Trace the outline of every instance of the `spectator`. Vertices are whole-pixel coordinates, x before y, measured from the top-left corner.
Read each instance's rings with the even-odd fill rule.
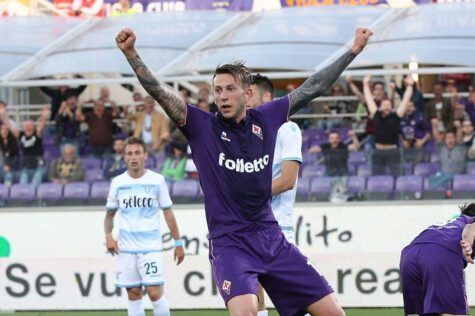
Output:
[[[73,182],[82,181],[84,178],[84,168],[81,160],[76,157],[76,148],[72,145],[66,144],[63,148],[61,157],[52,161],[49,171],[49,180],[55,183],[59,183],[64,185]]]
[[[113,120],[117,115],[117,108],[113,102],[111,110],[105,108],[104,101],[101,99],[97,99],[94,103],[93,111],[85,114],[82,111],[82,106],[79,106],[76,111],[76,119],[81,122],[86,122],[89,128],[89,136],[92,154],[97,157],[102,157],[111,154],[112,150],[111,149],[113,138]]]
[[[166,159],[163,166],[162,170],[162,174],[166,179],[175,181],[182,180],[185,176],[185,168],[187,160],[186,151],[187,146],[179,142],[171,141],[171,150],[170,154]]]
[[[423,95],[421,91],[419,90],[417,82],[416,81],[413,87],[413,94],[411,98],[414,107],[416,112],[423,115],[424,113],[424,109],[425,103]],[[406,87],[404,82],[403,80],[402,85],[400,88],[393,80],[392,85],[399,96],[402,100]]]
[[[372,152],[374,144],[374,129],[375,129],[373,120],[369,114],[366,120],[365,133],[365,137],[367,138],[365,146],[365,150],[369,158],[371,159]],[[375,103],[377,108],[379,108],[384,98],[386,98],[385,87],[384,82],[379,81],[372,84],[371,95],[372,93],[374,103]],[[353,81],[351,76],[347,76],[346,80],[349,85],[350,89],[354,95],[356,95],[359,100],[362,104],[366,105],[366,112],[369,112],[368,106],[365,97]]]
[[[211,109],[209,104],[206,100],[202,99],[199,99],[197,103],[197,107],[207,112],[211,112]]]
[[[115,139],[113,146],[114,154],[106,159],[104,162],[104,169],[103,173],[105,178],[109,180],[121,174],[126,171],[127,167],[123,157],[124,144],[124,140],[120,139]]]
[[[467,119],[462,122],[462,140],[467,149],[467,155],[469,160],[475,160],[475,137],[474,128],[472,123],[470,119]]]
[[[152,97],[148,96],[145,99],[145,108],[144,112],[136,113],[129,116],[129,120],[136,123],[133,136],[142,138],[147,146],[147,152],[152,153],[162,150],[166,144],[169,134],[168,121],[164,114],[155,110],[155,101]]]
[[[130,5],[130,1],[128,0],[119,0],[120,7],[118,10],[114,10],[111,14],[111,17],[114,17],[126,15],[134,15],[139,13],[140,12],[136,9],[131,7]]]
[[[407,86],[402,100],[394,113],[391,100],[383,99],[378,110],[378,108],[373,95],[370,89],[370,76],[366,76],[363,81],[364,87],[364,94],[370,118],[374,120],[374,151],[372,159],[372,171],[374,175],[384,174],[387,166],[390,170],[390,173],[394,176],[401,174],[400,154],[398,149],[401,118],[403,117],[412,94],[412,87],[414,83],[413,79],[408,75],[405,80]]]
[[[61,106],[56,116],[56,125],[60,146],[62,147],[66,144],[70,144],[75,146],[77,148],[79,144],[78,138],[79,134],[79,124],[76,118],[76,110],[78,101],[76,94],[69,94],[66,98],[66,100],[62,102]]]
[[[460,131],[461,127],[457,126],[457,133],[452,130],[447,131],[444,135],[444,142],[440,147],[440,152],[439,154],[441,166],[441,171],[429,177],[429,183],[431,188],[437,188],[441,187],[446,188],[448,183],[453,180],[454,175],[464,173],[465,169],[465,166],[467,147],[462,144],[462,134]]]
[[[4,101],[0,100],[0,124],[4,124],[8,123],[11,130],[18,130],[18,127],[15,121],[8,117],[7,105]]]
[[[348,166],[349,151],[357,151],[360,146],[358,139],[353,131],[351,131],[347,134],[351,137],[352,142],[349,144],[342,144],[339,133],[335,131],[331,131],[328,135],[328,143],[323,144],[320,146],[313,146],[309,149],[309,153],[322,153],[324,158],[325,167],[326,167],[325,175],[331,177],[340,176],[338,177],[349,175]]]
[[[469,96],[466,102],[465,103],[465,110],[467,114],[472,122],[472,126],[473,124],[475,127],[475,90],[471,90],[469,93]]]
[[[215,104],[214,99],[210,92],[210,90],[206,87],[201,87],[198,93],[199,100],[205,100],[209,105],[210,112],[215,113],[218,111],[217,105]]]
[[[324,106],[324,113],[329,114],[343,114],[350,113],[349,102],[341,100],[337,100],[335,101],[331,101]],[[325,129],[332,129],[346,125],[345,122],[348,123],[347,119],[339,117],[333,118],[326,118],[319,121],[319,127]],[[344,91],[342,86],[338,84],[334,84],[331,89],[331,96],[336,97],[340,97],[344,95]]]
[[[20,177],[20,183],[25,184],[30,183],[37,186],[42,182],[46,172],[46,168],[43,157],[42,136],[48,117],[50,116],[49,109],[44,108],[38,121],[36,127],[33,121],[29,120],[23,122],[23,130],[19,136],[20,144],[23,154],[23,162]]]
[[[0,127],[0,148],[3,154],[4,161],[3,170],[3,180],[5,185],[9,186],[13,183],[14,177],[15,172],[19,170],[19,149],[17,136],[18,131],[15,132],[11,130],[9,124],[2,124]]]
[[[404,150],[404,158],[406,162],[421,162],[423,158],[423,148],[427,142],[431,139],[431,130],[430,125],[420,113],[416,111],[416,108],[413,101],[408,101],[407,108],[405,114],[401,120],[401,125],[402,143]]]
[[[189,104],[190,102],[191,92],[187,89],[183,87],[180,87],[179,90],[179,92],[185,102],[185,103]]]
[[[443,137],[443,133],[448,130],[454,128],[453,122],[454,118],[454,109],[450,101],[443,97],[444,88],[441,83],[436,83],[433,87],[434,99],[430,100],[426,105],[426,111],[425,113],[426,119],[430,121],[433,125],[433,129],[435,128]],[[442,142],[442,139],[438,140]]]
[[[65,85],[63,86],[59,86],[56,90],[48,87],[40,87],[40,90],[51,98],[51,120],[55,120],[63,102],[69,97],[73,95],[77,97],[86,89],[87,85],[82,85],[76,88],[71,88]],[[75,78],[81,78],[81,76],[75,74]],[[64,77],[60,79],[65,79]]]

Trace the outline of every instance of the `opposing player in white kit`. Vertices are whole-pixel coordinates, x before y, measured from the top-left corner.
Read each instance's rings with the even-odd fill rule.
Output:
[[[145,314],[142,302],[142,288],[145,287],[153,306],[153,316],[167,316],[171,314],[164,293],[162,243],[162,236],[159,223],[159,211],[162,210],[168,227],[175,241],[174,257],[178,265],[184,260],[184,251],[177,224],[171,207],[172,203],[169,194],[167,185],[163,176],[145,168],[145,162],[147,158],[146,145],[140,138],[131,137],[126,140],[124,147],[124,159],[127,165],[127,171],[112,180],[107,201],[107,211],[104,222],[107,249],[112,255],[118,254],[116,277],[116,286],[126,288],[129,300],[127,309],[129,316],[141,316]],[[119,211],[119,237],[118,242],[113,239],[112,235],[114,215]]]
[[[278,131],[275,149],[274,153],[272,183],[272,210],[286,238],[290,243],[294,244],[293,210],[296,194],[296,187],[299,170],[302,159],[301,149],[302,145],[302,136],[298,125],[293,122],[289,121],[281,126]],[[265,103],[272,101],[274,97],[274,86],[268,77],[258,74],[252,76],[252,83],[250,87],[252,91],[252,96],[247,103],[247,108],[255,108]],[[259,285],[258,300],[258,316],[267,316],[268,314],[265,306],[263,289]]]

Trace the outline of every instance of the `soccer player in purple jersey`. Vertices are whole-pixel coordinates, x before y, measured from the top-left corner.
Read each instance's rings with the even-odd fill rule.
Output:
[[[231,315],[256,315],[258,281],[262,284],[281,315],[304,315],[307,311],[313,315],[337,316],[344,315],[329,284],[310,261],[285,239],[274,217],[270,206],[272,171],[272,164],[277,132],[281,125],[288,121],[288,116],[298,111],[332,85],[342,72],[363,49],[372,33],[369,29],[357,28],[353,47],[327,67],[309,78],[297,89],[288,95],[253,110],[246,110],[246,102],[252,95],[250,74],[242,64],[227,64],[217,67],[213,80],[214,97],[220,112],[215,115],[186,104],[178,94],[165,88],[140,58],[135,48],[136,35],[129,29],[121,30],[116,38],[117,45],[121,49],[145,90],[159,103],[188,139],[205,198],[205,208],[210,240],[210,257],[214,279]]]
[[[461,206],[461,215],[445,223],[430,226],[416,237],[409,246],[405,247],[402,251],[400,263],[405,313],[407,315],[469,315],[464,282],[463,270],[469,263],[474,263],[473,259],[475,235],[475,203]]]

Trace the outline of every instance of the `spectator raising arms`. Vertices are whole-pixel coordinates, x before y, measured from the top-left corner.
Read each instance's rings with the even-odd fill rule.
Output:
[[[19,134],[20,144],[23,154],[23,163],[20,178],[20,183],[23,184],[31,183],[37,186],[41,183],[46,172],[46,168],[43,157],[42,137],[46,122],[50,114],[49,108],[44,108],[38,121],[36,127],[33,121],[29,120],[23,122],[23,131]]]
[[[373,175],[384,174],[387,166],[390,170],[391,174],[395,176],[401,174],[400,154],[398,149],[401,118],[403,117],[412,95],[412,87],[414,83],[413,79],[409,75],[405,79],[406,89],[402,100],[394,113],[393,108],[392,101],[387,99],[382,100],[380,108],[378,109],[372,93],[370,89],[370,76],[366,76],[363,81],[364,89],[364,95],[368,109],[369,117],[374,120],[374,138],[375,142],[372,160]]]

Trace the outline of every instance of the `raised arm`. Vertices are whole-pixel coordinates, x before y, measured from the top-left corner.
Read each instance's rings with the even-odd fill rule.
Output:
[[[357,28],[353,48],[345,53],[330,65],[310,77],[298,88],[293,91],[289,94],[290,104],[290,115],[294,114],[300,109],[305,106],[311,101],[322,94],[326,90],[335,82],[344,70],[363,49],[372,33],[369,29],[363,28]]]
[[[406,111],[407,107],[408,104],[411,99],[413,92],[414,81],[410,75],[409,75],[404,79],[406,86],[406,88],[401,102],[397,108],[396,110],[396,114],[401,118],[403,117]]]
[[[373,118],[377,110],[377,106],[374,100],[374,99],[373,95],[371,91],[370,84],[371,76],[368,75],[364,77],[363,82],[363,87],[365,100],[369,114],[369,118]]]
[[[353,94],[358,98],[360,102],[365,103],[364,95],[363,94],[356,85],[353,81],[351,76],[347,76],[346,79],[347,82]]]
[[[186,104],[178,94],[162,85],[158,79],[144,63],[138,54],[135,48],[135,43],[136,37],[134,33],[131,29],[125,28],[116,36],[116,41],[117,45],[121,50],[134,71],[141,84],[150,96],[152,96],[162,107],[171,119],[178,125],[184,124],[186,116]]]

